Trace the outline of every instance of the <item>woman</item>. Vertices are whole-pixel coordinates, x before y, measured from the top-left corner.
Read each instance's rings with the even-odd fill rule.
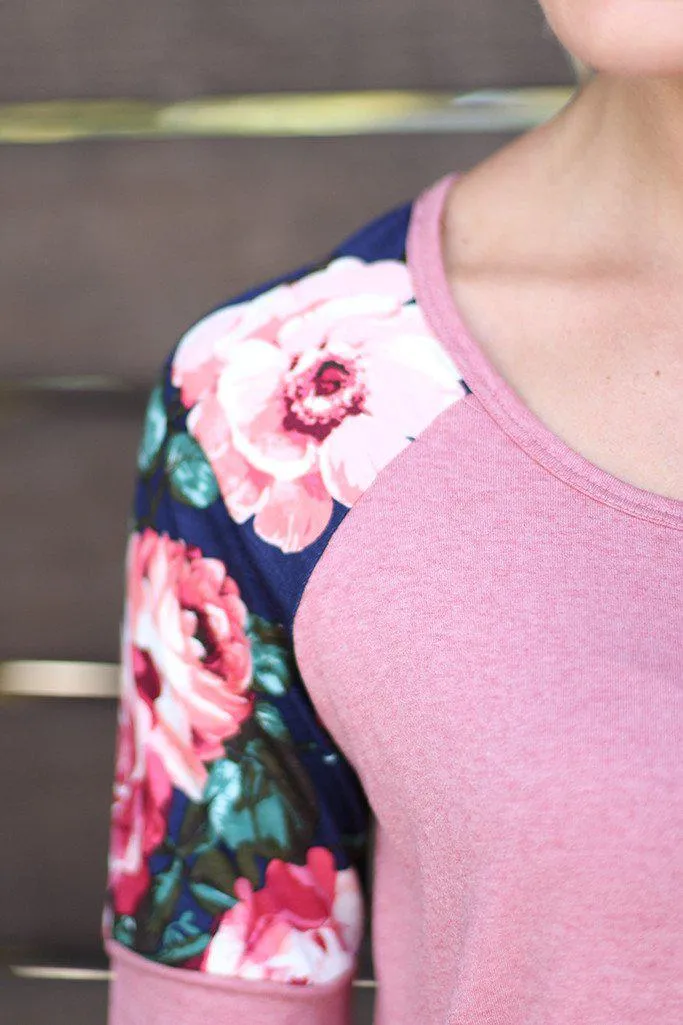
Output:
[[[679,1025],[683,1019],[683,663],[681,606],[683,506],[681,293],[683,6],[666,0],[604,4],[589,0],[543,0],[544,11],[562,43],[595,71],[564,109],[465,174],[453,172],[353,234],[321,260],[254,288],[198,322],[172,351],[147,409],[128,558],[122,685],[105,934],[117,977],[111,991],[110,1025],[234,1023],[346,1025],[363,926],[370,924],[378,990],[374,1025]],[[368,892],[368,832],[375,825],[372,901]]]

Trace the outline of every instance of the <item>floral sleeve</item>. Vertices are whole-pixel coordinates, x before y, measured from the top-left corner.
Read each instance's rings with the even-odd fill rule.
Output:
[[[277,1025],[347,1025],[350,984],[364,927],[368,801],[351,764],[324,728],[298,671],[292,637],[294,617],[305,586],[338,525],[381,470],[465,387],[423,320],[400,249],[402,235],[389,217],[383,229],[398,255],[369,261],[346,251],[233,302],[204,318],[182,337],[149,401],[138,457],[139,472],[127,558],[117,759],[104,930],[115,973],[110,1000],[110,1025],[203,1025],[208,1021]],[[374,246],[382,224],[367,235]]]
[[[123,636],[122,680],[111,838],[107,933],[127,948],[160,963],[220,975],[308,984],[347,973],[359,941],[362,918],[361,894],[356,870],[350,862],[364,841],[364,808],[352,776],[304,698],[283,625],[250,611],[226,563],[185,540],[147,525],[131,533],[127,563],[127,600]],[[336,807],[325,799],[336,778],[346,793]]]
[[[115,973],[110,1000],[110,1025],[203,1022],[218,1009],[226,1022],[243,1013],[246,1020],[319,1025],[346,1021],[348,992],[365,923],[364,865],[368,823],[368,802],[352,768],[320,722],[297,669],[292,642],[293,618],[303,587],[345,508],[333,499],[312,457],[317,445],[315,387],[325,396],[339,365],[302,357],[298,376],[291,347],[273,344],[276,309],[284,305],[291,331],[297,314],[287,286],[213,313],[184,336],[149,399],[138,457],[138,478],[127,554],[117,746],[104,935]],[[266,397],[276,377],[289,391],[288,417],[298,417],[298,431],[278,429]]]

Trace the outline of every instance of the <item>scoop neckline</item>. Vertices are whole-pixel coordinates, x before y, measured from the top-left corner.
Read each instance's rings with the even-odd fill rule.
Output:
[[[535,460],[571,486],[601,503],[662,525],[683,529],[683,501],[641,488],[604,470],[564,442],[531,410],[491,362],[464,322],[447,279],[442,240],[442,221],[450,185],[464,174],[456,170],[443,176],[420,192],[413,202],[406,235],[406,263],[411,276],[415,298],[427,324],[452,357],[473,395],[511,438]]]

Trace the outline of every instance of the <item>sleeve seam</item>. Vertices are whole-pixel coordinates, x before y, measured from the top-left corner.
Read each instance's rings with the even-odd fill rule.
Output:
[[[115,972],[118,966],[129,972],[151,976],[158,980],[181,986],[196,986],[243,994],[247,996],[268,996],[279,999],[283,997],[307,1001],[341,992],[350,986],[357,972],[357,956],[343,975],[328,982],[310,983],[302,985],[274,980],[254,980],[231,976],[221,976],[178,967],[163,965],[127,948],[115,940],[106,939],[105,948]]]

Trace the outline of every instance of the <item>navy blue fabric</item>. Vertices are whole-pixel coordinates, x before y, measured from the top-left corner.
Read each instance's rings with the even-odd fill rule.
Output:
[[[367,886],[367,846],[370,811],[367,799],[351,764],[326,731],[312,703],[296,663],[292,635],[295,614],[308,580],[348,509],[335,501],[332,516],[322,536],[299,552],[286,553],[260,538],[253,529],[253,517],[241,524],[232,519],[220,497],[204,508],[179,500],[172,491],[161,458],[157,467],[138,475],[131,528],[141,532],[147,528],[198,549],[203,556],[220,560],[235,583],[250,614],[280,629],[289,658],[289,686],[284,694],[267,698],[275,706],[292,740],[286,749],[272,739],[272,755],[282,774],[292,770],[292,786],[314,794],[315,824],[307,846],[323,846],[332,852],[338,870],[356,866],[362,885]],[[170,927],[180,936],[190,921],[186,949],[200,950],[197,933],[214,933],[220,917],[197,901],[190,883],[198,851],[183,840],[193,813],[188,797],[174,789],[165,841],[149,860],[153,883],[136,921],[117,919],[117,938],[147,956],[168,961],[168,947],[145,919],[156,918],[154,888],[157,894],[172,884],[176,887]],[[291,283],[342,256],[354,256],[367,261],[405,259],[405,239],[413,203],[406,203],[361,226],[322,258],[271,279],[230,298],[216,309],[248,301],[281,284]],[[170,382],[174,350],[164,365],[161,381],[168,436],[187,433],[187,410],[183,407],[179,390]],[[269,859],[256,851],[254,858],[262,886]],[[232,860],[239,875],[239,853],[220,843],[221,856]],[[228,756],[238,759],[245,746],[239,748],[226,741]]]

